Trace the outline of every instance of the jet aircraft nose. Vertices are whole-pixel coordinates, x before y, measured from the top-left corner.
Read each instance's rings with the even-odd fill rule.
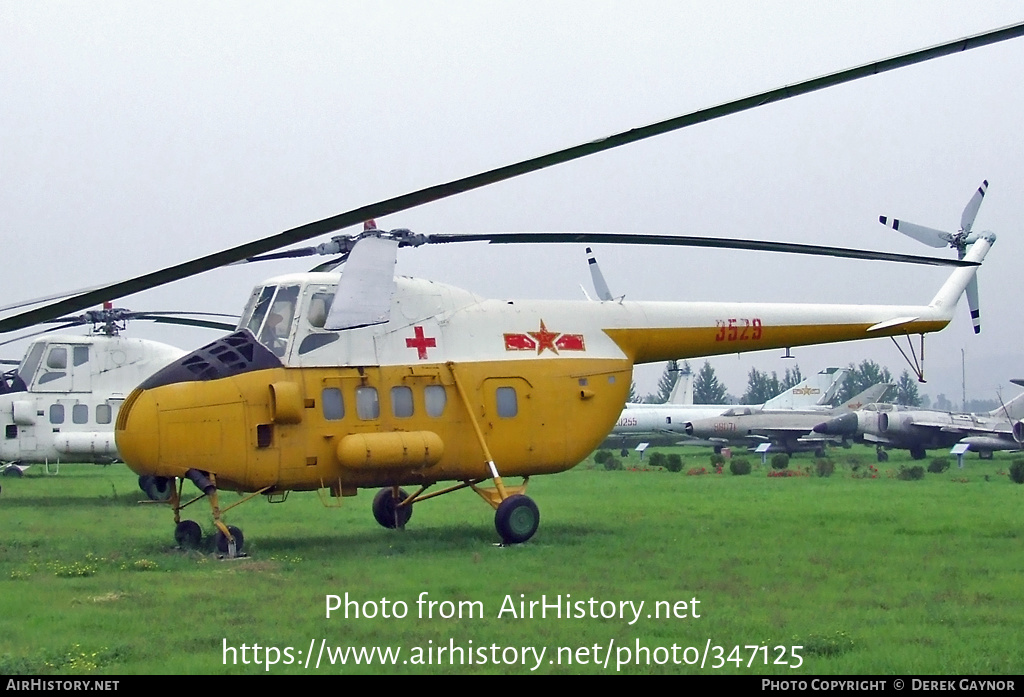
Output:
[[[813,429],[814,432],[829,435],[851,435],[856,433],[858,422],[857,414],[852,413],[848,413],[817,425]]]

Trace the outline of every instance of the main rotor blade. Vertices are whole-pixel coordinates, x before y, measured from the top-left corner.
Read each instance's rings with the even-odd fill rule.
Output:
[[[704,122],[891,70],[1003,41],[1024,35],[1024,22],[971,36],[774,89],[522,161],[356,208],[338,215],[310,223],[264,238],[172,266],[30,311],[0,320],[0,332],[12,331],[54,317],[175,281],[244,259],[269,252],[375,218],[405,210],[535,171]]]
[[[441,243],[483,241],[496,244],[519,243],[599,243],[677,246],[777,252],[822,256],[944,266],[976,266],[978,263],[949,258],[947,259],[865,250],[794,243],[724,238],[662,235],[603,233],[524,232],[516,233],[436,234],[428,236],[429,243]]]
[[[0,346],[6,345],[37,336],[48,333],[61,331],[61,330],[76,326],[81,326],[84,322],[72,322],[56,327],[49,327],[2,341],[0,341]]]
[[[138,315],[132,319],[136,319],[153,321],[157,323],[162,323],[198,327],[228,331],[233,331],[237,328],[237,324],[230,324],[205,320],[179,317]]]

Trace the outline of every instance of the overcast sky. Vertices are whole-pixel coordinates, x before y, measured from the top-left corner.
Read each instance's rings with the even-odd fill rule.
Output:
[[[774,87],[1021,21],[1024,9],[1013,1],[757,2],[290,2],[1,2],[0,7],[0,215],[4,258],[0,304],[140,274],[391,196]],[[967,358],[967,398],[989,398],[1024,371],[1019,330],[1024,190],[1024,39],[1016,39],[704,124],[378,220],[381,227],[409,227],[420,232],[529,231],[605,231],[730,236],[928,253],[932,251],[877,224],[880,213],[956,232],[962,208],[984,178],[991,184],[974,229],[995,231],[1000,237],[980,275],[983,333],[972,335],[965,305],[949,328],[927,339],[928,394],[960,399],[961,349]],[[596,247],[611,290],[630,299],[919,303],[928,302],[948,271],[883,263],[704,250]],[[570,245],[514,247],[474,245],[402,251],[398,272],[448,282],[490,297],[579,298],[590,282],[582,248]],[[239,312],[254,284],[264,278],[310,267],[307,259],[220,270],[124,299],[130,309]],[[888,338],[851,344],[793,350],[804,373],[870,358],[900,373],[903,360]],[[792,364],[772,351],[710,359],[731,393],[742,394],[750,367],[781,373]],[[137,326],[130,332],[191,349],[216,337],[208,332]],[[641,391],[653,390],[661,365],[636,372]]]

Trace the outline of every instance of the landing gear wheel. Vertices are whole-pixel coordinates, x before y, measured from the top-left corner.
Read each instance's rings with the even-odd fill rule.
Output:
[[[222,531],[218,530],[215,536],[215,548],[220,554],[229,555],[229,541],[226,535]],[[234,526],[228,526],[228,529],[235,541],[235,556],[241,556],[243,548],[244,540],[241,530]]]
[[[382,526],[390,529],[403,528],[411,518],[412,512],[412,505],[398,507],[399,503],[407,498],[408,494],[402,489],[398,490],[397,499],[392,488],[388,487],[378,491],[373,500],[372,509],[375,520]]]
[[[174,485],[174,479],[147,475],[143,475],[138,478],[139,487],[147,496],[150,500],[157,501],[165,501],[169,500],[172,494]]]
[[[506,499],[498,506],[495,516],[495,527],[505,544],[517,544],[529,540],[535,533],[539,525],[539,512],[538,508],[532,499],[525,495],[517,494]]]
[[[883,450],[878,450],[876,453],[876,457],[878,462],[888,462],[889,456],[887,452]]]
[[[926,458],[926,452],[924,448],[911,448],[910,452],[912,459],[917,460],[921,460]]]
[[[177,524],[175,530],[175,540],[178,546],[183,549],[194,549],[199,547],[201,542],[202,534],[201,528],[195,521],[189,520],[184,520]]]
[[[10,464],[3,468],[3,476],[14,477],[22,477],[24,473],[22,469],[14,464]]]

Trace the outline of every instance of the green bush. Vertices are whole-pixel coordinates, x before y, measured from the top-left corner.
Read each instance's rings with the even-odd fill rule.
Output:
[[[665,467],[667,459],[666,455],[662,452],[656,452],[651,453],[649,460],[649,464],[653,467]]]
[[[683,465],[681,456],[677,453],[672,453],[667,456],[666,466],[665,466],[668,471],[673,472],[681,472]]]
[[[719,453],[715,453],[710,456],[710,460],[712,467],[720,467],[725,465],[725,456]]]
[[[612,452],[609,450],[598,450],[594,455],[594,462],[597,464],[605,464],[612,456]]]
[[[815,467],[816,474],[820,477],[828,477],[835,472],[835,466],[833,462],[826,458],[820,458],[816,460]]]
[[[609,456],[603,463],[604,469],[608,471],[620,470],[624,469],[621,460],[613,456]]]
[[[1009,476],[1014,483],[1024,484],[1024,460],[1018,459],[1012,462],[1009,468]]]
[[[777,453],[771,457],[771,465],[773,469],[780,470],[787,468],[790,460],[789,455],[784,453]]]
[[[928,472],[933,473],[942,473],[949,469],[950,465],[950,462],[948,458],[934,458],[928,466]]]
[[[910,467],[902,464],[896,477],[899,479],[909,481],[923,479],[925,471],[923,466],[919,465],[910,466]]]
[[[730,463],[729,470],[734,475],[745,475],[750,474],[752,468],[750,462],[744,458],[735,458]]]
[[[851,455],[846,458],[846,461],[851,470],[855,472],[860,468],[864,461],[859,456],[855,455]]]

